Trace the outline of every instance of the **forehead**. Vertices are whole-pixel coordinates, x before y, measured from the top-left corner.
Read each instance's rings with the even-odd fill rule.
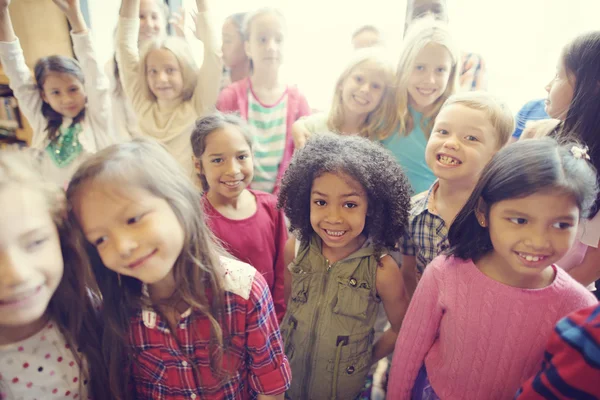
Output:
[[[256,16],[251,20],[249,28],[249,34],[261,34],[270,33],[272,34],[277,33],[282,34],[284,29],[282,18],[278,15],[271,12],[266,12],[268,13],[263,13]]]
[[[409,7],[412,12],[412,16],[417,16],[424,13],[429,12],[436,14],[441,14],[445,13],[446,1],[442,0],[414,0],[409,2]]]
[[[353,75],[359,74],[368,75],[369,77],[382,79],[386,76],[382,66],[376,62],[370,61],[363,61],[350,70],[350,74]]]
[[[9,184],[0,188],[0,242],[6,241],[25,232],[47,226],[55,226],[46,199],[41,192],[32,189],[20,184]]]
[[[511,210],[521,212],[533,217],[540,219],[553,219],[569,215],[576,219],[579,219],[579,210],[577,204],[573,195],[566,193],[557,192],[556,190],[548,189],[525,197],[508,199],[493,204],[491,209],[492,211],[503,212]]]
[[[439,64],[452,65],[452,58],[451,54],[446,47],[440,44],[436,43],[429,43],[421,49],[418,53],[415,58],[415,63],[422,63]]]
[[[144,14],[145,13],[156,13],[162,15],[162,10],[160,6],[157,1],[158,0],[141,0],[140,3],[140,13]]]
[[[205,150],[205,154],[223,153],[229,151],[250,150],[249,144],[238,126],[227,124],[222,128],[216,129],[206,137]]]
[[[149,52],[147,58],[147,64],[154,65],[166,64],[173,65],[177,65],[179,64],[177,59],[173,53],[169,49],[160,48],[159,49],[155,49]]]
[[[312,190],[315,191],[332,196],[335,196],[352,192],[356,192],[360,196],[366,196],[366,193],[363,187],[357,180],[342,172],[332,173],[327,172],[320,175],[313,180]]]
[[[81,82],[74,76],[70,74],[66,73],[52,72],[52,71],[47,73],[44,82],[44,87],[55,87],[77,85],[81,85]]]
[[[443,107],[436,118],[436,123],[451,123],[455,124],[479,126],[491,127],[492,125],[490,117],[486,111],[475,109],[459,103],[455,103]]]
[[[236,23],[230,18],[227,18],[223,24],[222,29],[223,34],[224,33],[232,34],[239,34],[240,30],[240,29]]]

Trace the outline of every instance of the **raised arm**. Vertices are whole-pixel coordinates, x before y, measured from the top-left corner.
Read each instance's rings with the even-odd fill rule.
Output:
[[[139,18],[140,0],[123,0],[121,7],[117,31],[117,36],[116,57],[119,68],[121,81],[125,95],[130,101],[137,115],[149,102],[145,97],[142,87],[145,83],[139,79],[140,69],[145,67],[140,65],[138,45],[139,27],[140,22]]]
[[[85,88],[87,99],[87,110],[86,118],[90,118],[94,120],[96,126],[102,127],[98,131],[94,131],[96,145],[98,150],[103,148],[115,142],[116,136],[109,125],[109,121],[111,121],[111,109],[109,93],[109,82],[97,60],[90,34],[82,13],[80,5],[80,0],[52,0],[58,6],[68,19],[72,28],[71,35],[73,42],[75,54],[81,65],[83,73],[85,77]]]
[[[41,110],[43,102],[40,93],[29,69],[26,65],[22,49],[14,31],[8,8],[11,2],[10,0],[0,0],[0,60],[4,73],[9,78],[9,85],[19,103],[20,110],[27,119],[33,128],[32,147],[40,148],[42,145],[46,136],[44,130],[46,125],[46,121],[42,114]]]
[[[209,14],[208,0],[197,0],[198,14],[196,20],[196,34],[198,39],[203,42],[204,53],[203,62],[198,74],[197,85],[193,97],[194,105],[199,115],[204,115],[207,111],[215,109],[220,87],[222,71],[222,61],[217,39],[217,35],[215,31],[214,20]]]

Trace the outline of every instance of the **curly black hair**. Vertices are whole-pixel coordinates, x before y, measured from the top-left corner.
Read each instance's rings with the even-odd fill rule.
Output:
[[[304,148],[296,152],[283,178],[278,200],[278,208],[283,208],[290,222],[290,227],[300,241],[308,241],[314,232],[310,222],[310,200],[313,181],[324,173],[345,173],[362,185],[368,197],[368,209],[363,233],[371,239],[376,250],[393,249],[407,226],[410,207],[410,186],[400,166],[392,155],[380,146],[366,139],[354,136],[345,136],[330,134],[320,134],[308,141]]]

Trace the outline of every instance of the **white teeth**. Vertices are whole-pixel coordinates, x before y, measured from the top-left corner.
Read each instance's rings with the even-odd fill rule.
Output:
[[[446,156],[444,155],[440,155],[439,157],[438,155],[438,159],[441,163],[449,165],[459,165],[460,163],[459,161],[451,157]]]
[[[326,233],[331,236],[335,236],[339,237],[343,235],[346,232],[344,231],[338,231],[326,230]]]
[[[435,91],[435,89],[417,89],[421,94],[426,95],[430,95],[434,93]]]
[[[241,181],[236,181],[234,182],[222,182],[226,185],[230,187],[234,187],[238,185]]]
[[[367,104],[369,102],[365,100],[357,97],[355,96],[354,95],[354,99],[359,105],[363,105],[363,106]]]
[[[527,255],[519,253],[519,256],[530,262],[535,262],[539,261],[545,257]]]

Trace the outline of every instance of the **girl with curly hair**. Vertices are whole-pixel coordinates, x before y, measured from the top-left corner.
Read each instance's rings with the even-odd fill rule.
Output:
[[[371,364],[391,353],[408,303],[403,291],[401,270],[389,254],[406,227],[409,207],[409,184],[393,156],[377,145],[364,138],[324,134],[311,139],[295,156],[283,179],[278,205],[284,209],[296,238],[291,238],[286,246],[286,296],[289,306],[280,328],[294,378],[288,394],[292,399],[309,398],[327,393],[333,399],[353,399],[359,394]],[[378,340],[374,341],[374,326],[380,301],[392,326]]]

